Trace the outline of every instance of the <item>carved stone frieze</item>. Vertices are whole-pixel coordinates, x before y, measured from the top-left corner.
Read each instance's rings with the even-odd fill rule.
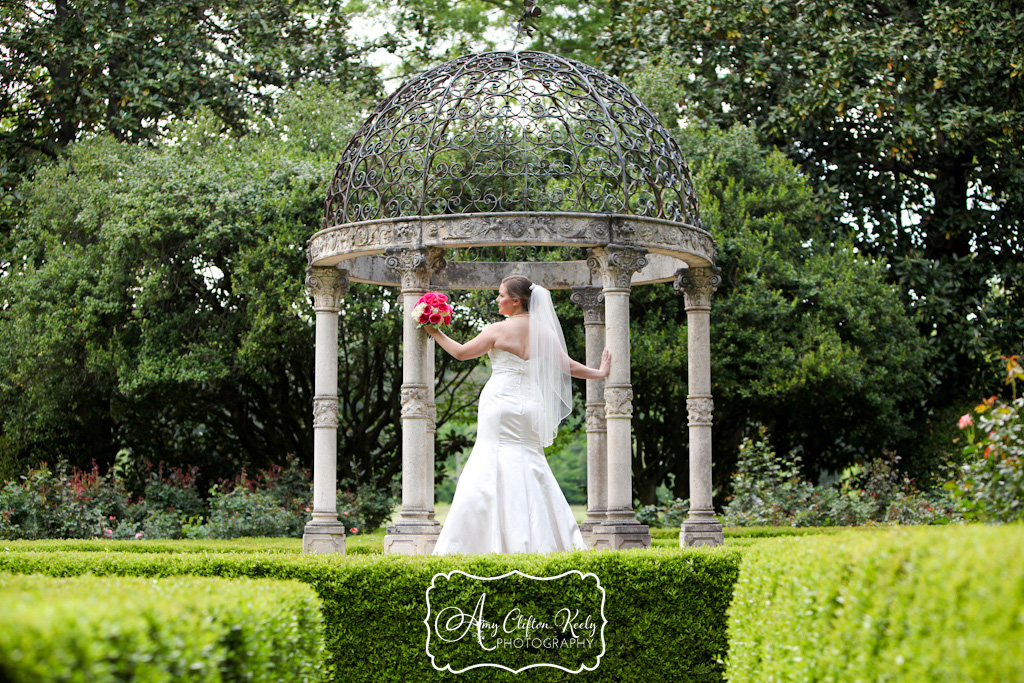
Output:
[[[388,250],[385,254],[385,266],[390,270],[396,273],[401,283],[401,290],[425,290],[429,288],[431,275],[445,268],[444,249],[432,248],[403,248]]]
[[[589,405],[586,408],[586,432],[603,432],[607,430],[607,423],[605,415],[605,406],[601,404]]]
[[[692,267],[679,270],[673,287],[684,295],[686,309],[710,309],[712,295],[722,281],[720,273],[722,269],[715,267]]]
[[[714,241],[710,234],[701,229],[666,221],[645,219],[641,217],[617,217],[612,223],[612,238],[615,243],[647,248],[653,248],[691,254],[713,264],[717,258]]]
[[[311,238],[307,246],[307,257],[310,265],[330,256],[349,255],[364,252],[378,252],[384,249],[417,244],[419,240],[419,224],[416,220],[388,221],[361,223],[327,229],[319,232]]]
[[[424,218],[424,241],[428,243],[453,243],[466,242],[476,244],[502,244],[510,242],[520,242],[528,244],[560,243],[568,241],[603,242],[609,239],[608,219],[604,217],[578,216],[554,213],[509,213],[505,214],[474,214],[433,219]]]
[[[314,428],[337,428],[338,422],[339,399],[334,396],[316,396],[313,402],[313,420]]]
[[[647,265],[646,250],[640,248],[610,244],[605,247],[592,249],[587,265],[593,270],[601,273],[605,292],[614,291],[629,292],[632,275]]]
[[[423,385],[403,385],[400,390],[401,410],[401,416],[404,418],[419,418],[430,419],[431,415],[429,400],[429,392],[427,387]]]
[[[709,396],[687,397],[688,424],[692,426],[709,426],[713,424],[713,414],[714,404],[713,399]]]
[[[604,324],[605,320],[604,294],[601,288],[592,286],[585,286],[583,287],[573,287],[570,299],[572,303],[581,308],[584,314],[584,324]]]
[[[308,267],[305,285],[313,297],[315,310],[320,310],[337,312],[340,308],[340,299],[349,289],[349,280],[347,271],[331,267]]]
[[[605,412],[606,418],[627,417],[632,417],[632,404],[633,392],[631,386],[606,386],[605,391]]]

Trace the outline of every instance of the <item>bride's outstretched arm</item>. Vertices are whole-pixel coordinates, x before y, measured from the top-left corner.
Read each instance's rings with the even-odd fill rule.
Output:
[[[447,352],[458,360],[467,360],[479,357],[487,353],[494,346],[495,336],[493,326],[489,326],[475,337],[464,344],[457,342],[435,327],[426,325],[422,328],[429,335]]]
[[[603,353],[600,368],[596,369],[586,366],[570,358],[569,363],[570,375],[575,378],[586,379],[602,379],[608,376],[610,369],[611,356],[610,351],[606,348]]]

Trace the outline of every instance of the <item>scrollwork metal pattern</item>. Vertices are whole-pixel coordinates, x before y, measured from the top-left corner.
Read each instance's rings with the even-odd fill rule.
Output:
[[[415,77],[382,103],[359,129],[343,153],[328,192],[324,228],[399,217],[506,212],[572,212],[618,214],[664,219],[700,227],[696,198],[687,164],[672,138],[650,110],[626,88],[602,72],[574,60],[540,52],[490,52],[458,58]]]

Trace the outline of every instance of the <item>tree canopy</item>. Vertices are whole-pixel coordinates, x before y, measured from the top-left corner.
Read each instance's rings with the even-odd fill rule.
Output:
[[[64,161],[41,171],[25,188],[30,210],[17,229],[12,271],[0,281],[2,370],[0,384],[0,454],[19,463],[61,456],[76,464],[111,463],[119,450],[128,450],[135,460],[204,465],[210,476],[228,476],[241,467],[263,467],[293,453],[308,463],[312,458],[313,318],[304,290],[305,242],[321,218],[324,189],[334,162],[334,151],[353,130],[360,109],[322,86],[286,96],[272,128],[238,139],[222,135],[218,119],[209,112],[174,128],[174,145],[146,148],[104,136],[74,145]],[[344,303],[340,336],[343,476],[387,486],[399,469],[400,319],[381,310],[397,305],[394,291],[356,287]],[[455,396],[464,374],[450,374],[438,390],[441,422],[466,402]]]
[[[658,0],[626,0],[627,9],[599,40],[602,58],[618,73],[631,73],[641,64],[662,61],[678,66],[681,114],[689,120],[714,123],[724,128],[740,123],[753,127],[762,142],[786,152],[816,185],[827,209],[855,226],[858,248],[885,258],[938,358],[935,373],[945,389],[974,390],[987,383],[986,360],[1017,347],[1024,336],[1022,266],[1018,255],[1024,247],[1024,168],[1020,155],[1024,138],[1024,8],[1011,0],[938,0],[755,2],[751,0],[697,0],[680,4]]]

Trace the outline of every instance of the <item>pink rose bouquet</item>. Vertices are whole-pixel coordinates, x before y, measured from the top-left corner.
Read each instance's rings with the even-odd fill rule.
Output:
[[[412,317],[421,325],[447,325],[451,324],[452,310],[447,296],[439,292],[427,292],[417,302],[412,311]]]

